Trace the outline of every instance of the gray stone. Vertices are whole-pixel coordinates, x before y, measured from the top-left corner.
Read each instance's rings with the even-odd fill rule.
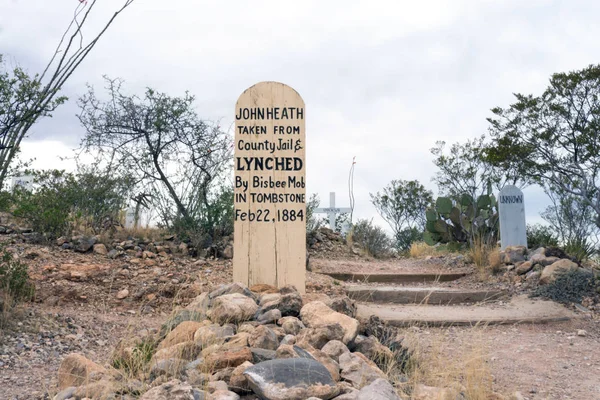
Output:
[[[392,385],[387,380],[383,379],[377,379],[370,384],[362,388],[358,393],[357,400],[400,400],[400,398],[395,391]]]
[[[266,324],[275,322],[281,318],[282,316],[281,311],[277,309],[272,309],[263,313],[258,316],[257,321],[258,322],[262,324]]]
[[[53,400],[67,400],[73,397],[74,396],[77,389],[76,387],[69,387],[61,391],[53,397]]]
[[[247,368],[243,375],[247,376],[251,389],[260,397],[267,400],[304,400],[312,396],[325,400],[333,398],[339,393],[339,389],[326,368],[318,361],[301,358],[286,359],[267,361]]]
[[[189,384],[176,380],[172,380],[150,390],[140,397],[139,400],[203,400],[208,398],[206,392],[192,388]]]
[[[257,326],[248,339],[249,346],[253,348],[260,348],[270,350],[275,350],[279,347],[279,342],[276,333],[271,329],[265,326]]]
[[[275,359],[276,355],[276,351],[259,348],[251,348],[252,358],[252,362],[255,364]]]
[[[322,347],[321,351],[326,354],[335,361],[339,363],[339,357],[343,354],[350,352],[346,345],[342,342],[338,340],[332,340]]]

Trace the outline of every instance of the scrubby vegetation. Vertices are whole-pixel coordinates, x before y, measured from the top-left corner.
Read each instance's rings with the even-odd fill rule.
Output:
[[[585,297],[592,297],[598,294],[597,290],[600,288],[600,281],[596,278],[592,272],[581,269],[572,270],[559,274],[554,281],[547,285],[538,287],[532,296],[537,297],[541,297],[565,304],[574,303],[581,303]]]

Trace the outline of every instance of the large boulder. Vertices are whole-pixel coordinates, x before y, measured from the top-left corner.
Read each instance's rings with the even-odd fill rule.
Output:
[[[204,366],[212,371],[216,371],[227,368],[233,368],[237,367],[245,362],[250,362],[253,358],[251,350],[247,347],[240,347],[240,348],[223,351],[217,351],[206,356],[204,362]]]
[[[213,308],[209,311],[209,315],[212,321],[221,325],[227,323],[240,323],[246,321],[251,320],[258,310],[258,306],[255,300],[252,298],[240,293],[233,293],[220,296],[214,299]]]
[[[106,369],[83,356],[79,354],[73,353],[64,358],[60,366],[58,372],[58,387],[61,390],[71,387],[75,387],[102,379],[107,373]]]
[[[255,348],[260,348],[270,350],[275,350],[279,347],[279,342],[276,333],[271,329],[265,326],[258,326],[250,335],[248,339],[248,343],[250,347]]]
[[[339,393],[339,389],[326,368],[319,361],[303,358],[291,358],[286,359],[267,361],[247,368],[244,373],[248,379],[249,385],[260,398],[268,400],[304,400],[310,397],[315,397],[326,400],[333,398]]]
[[[345,345],[350,342],[357,336],[359,327],[359,322],[355,319],[341,313],[334,311],[321,301],[314,301],[303,306],[300,315],[302,320],[305,325],[311,328],[315,328],[334,324],[338,324],[342,327],[344,334],[342,341]]]
[[[552,264],[545,267],[542,272],[540,278],[539,283],[542,285],[548,284],[554,281],[559,274],[578,269],[578,265],[574,262],[570,260],[566,259],[560,259]]]

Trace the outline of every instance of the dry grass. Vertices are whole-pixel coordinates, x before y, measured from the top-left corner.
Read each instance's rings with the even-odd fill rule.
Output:
[[[502,266],[502,259],[500,253],[500,249],[498,248],[494,248],[496,249],[491,249],[491,250],[488,255],[488,263],[489,267],[494,273],[500,271],[500,267]]]
[[[410,248],[409,253],[412,258],[419,258],[427,256],[433,256],[439,254],[436,248],[432,246],[430,246],[424,242],[413,242]]]
[[[468,400],[487,400],[495,398],[492,388],[493,378],[487,361],[489,357],[484,345],[485,327],[474,327],[472,332],[473,338],[466,347],[452,348],[448,342],[447,337],[450,333],[449,329],[433,330],[424,335],[422,331],[415,328],[409,329],[405,338],[405,342],[412,351],[413,359],[412,367],[409,374],[409,387],[414,388],[423,385],[433,387],[444,388],[436,394],[440,400],[450,399],[455,400],[461,392]]]

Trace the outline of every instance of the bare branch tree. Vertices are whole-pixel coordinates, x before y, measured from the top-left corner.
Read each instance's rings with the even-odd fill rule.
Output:
[[[122,6],[116,10],[99,32],[92,36],[92,40],[86,41],[84,35],[83,28],[89,19],[98,0],[90,0],[85,2],[79,0],[74,12],[73,17],[67,28],[63,34],[53,55],[41,74],[30,77],[22,69],[17,67],[10,73],[0,73],[0,188],[6,177],[10,165],[18,151],[21,142],[35,122],[41,117],[48,116],[60,105],[66,101],[66,97],[58,97],[59,92],[65,83],[88,55],[115,20],[135,0],[125,0]]]

